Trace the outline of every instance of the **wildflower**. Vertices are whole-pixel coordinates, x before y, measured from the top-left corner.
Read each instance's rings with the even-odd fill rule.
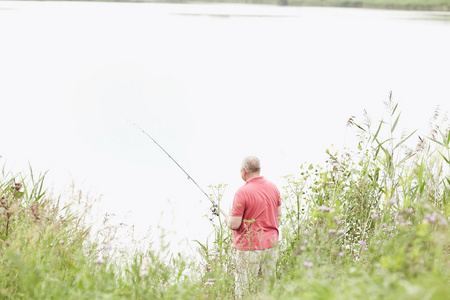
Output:
[[[108,245],[107,243],[104,247],[104,250],[108,250],[107,251],[112,249],[112,245],[108,243]]]
[[[391,199],[389,203],[391,205],[395,205],[396,204],[396,200],[395,199]]]
[[[407,226],[411,226],[412,224],[412,222],[411,221],[407,221],[406,224]]]
[[[306,244],[309,242],[306,240],[305,239],[303,243]]]
[[[336,232],[336,229],[330,229],[329,232],[331,234],[336,234],[337,230]]]
[[[302,251],[306,251],[306,248],[303,246],[301,246],[300,249]]]
[[[378,214],[374,213],[373,215],[372,213],[372,218],[375,219],[375,220],[379,218]]]
[[[344,253],[343,252],[339,252],[338,256],[342,258],[344,255]]]
[[[427,214],[426,217],[430,223],[434,223],[436,220],[436,216],[434,213],[433,215]]]
[[[215,283],[215,279],[214,278],[210,278],[204,283],[207,285],[213,285]]]
[[[20,183],[14,183],[10,188],[13,190],[19,191],[22,187],[22,184]]]
[[[388,224],[384,223],[383,222],[382,227],[387,227],[387,225]]]
[[[360,241],[359,243],[361,247],[366,245],[366,241]]]
[[[306,229],[304,232],[304,235],[308,235],[309,233],[308,229],[307,231]]]
[[[103,264],[105,261],[100,257],[99,257],[93,262],[96,264]]]
[[[59,244],[63,245],[61,244],[64,244],[64,240],[60,240],[59,243]]]
[[[413,209],[410,207],[408,208],[406,209],[408,210],[406,210],[408,214],[412,214],[413,213]]]
[[[338,234],[342,235],[346,232],[342,229],[340,229],[339,231],[338,229]]]
[[[303,266],[307,268],[312,268],[313,267],[313,263],[311,262],[305,262],[304,261]]]
[[[329,212],[330,210],[330,208],[326,206],[321,206],[317,209],[320,211]]]
[[[53,243],[52,244],[51,242],[50,247],[53,247]]]

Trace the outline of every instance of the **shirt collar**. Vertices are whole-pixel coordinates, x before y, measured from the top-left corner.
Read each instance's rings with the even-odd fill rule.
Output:
[[[246,183],[246,184],[252,182],[260,181],[265,178],[262,176],[255,176],[257,177],[253,177],[247,180]]]

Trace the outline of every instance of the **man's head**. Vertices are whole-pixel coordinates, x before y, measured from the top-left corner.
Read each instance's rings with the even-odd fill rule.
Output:
[[[246,181],[251,178],[253,177],[260,176],[260,162],[258,158],[253,156],[248,156],[243,159],[241,167],[241,176],[244,181]]]

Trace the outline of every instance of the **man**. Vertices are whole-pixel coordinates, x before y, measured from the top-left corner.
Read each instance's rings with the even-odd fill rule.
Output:
[[[281,203],[279,191],[275,185],[260,175],[260,160],[256,157],[251,156],[244,158],[241,168],[241,177],[246,183],[238,189],[234,197],[231,212],[226,221],[227,226],[233,230],[233,246],[236,250],[236,286],[235,288],[236,298],[241,298],[258,275],[265,281],[275,274],[277,254],[275,247],[278,241],[279,232],[278,229],[279,219],[281,215]]]

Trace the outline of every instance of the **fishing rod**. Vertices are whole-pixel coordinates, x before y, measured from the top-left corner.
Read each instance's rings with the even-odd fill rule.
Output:
[[[223,210],[218,207],[218,204],[215,203],[213,199],[211,199],[208,195],[197,183],[181,166],[161,145],[151,136],[143,129],[135,123],[128,120],[130,123],[139,129],[155,143],[160,149],[164,151],[173,162],[187,175],[188,180],[191,180],[203,193],[208,199],[212,202],[213,206],[211,209],[213,213],[214,214],[218,216],[219,215],[218,211],[220,211],[224,217],[227,217],[227,215]]]

